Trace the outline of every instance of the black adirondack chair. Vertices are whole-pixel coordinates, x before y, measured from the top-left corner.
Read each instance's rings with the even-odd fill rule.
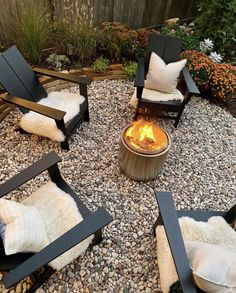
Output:
[[[198,221],[202,221],[207,222],[210,217],[215,216],[222,216],[229,224],[236,220],[236,205],[232,207],[229,211],[203,211],[199,210],[193,211],[182,210],[176,211],[175,208],[172,195],[170,192],[156,192],[156,198],[158,203],[160,215],[154,225],[154,234],[158,225],[163,225],[165,230],[165,231],[172,255],[174,261],[180,284],[184,293],[203,293],[205,292],[194,285],[193,280],[192,273],[189,264],[180,228],[178,218],[185,217],[190,217]]]
[[[63,149],[69,149],[69,145],[68,140],[73,133],[80,125],[84,121],[89,121],[89,114],[87,94],[87,86],[93,81],[89,78],[76,76],[75,75],[59,73],[49,70],[38,68],[31,68],[27,63],[15,45],[1,54],[0,55],[0,82],[5,89],[7,94],[1,98],[7,102],[15,105],[19,107],[23,113],[27,113],[30,110],[51,118],[55,120],[57,127],[61,130],[65,137],[65,141],[61,143]],[[44,75],[50,77],[67,81],[73,83],[79,84],[80,90],[80,94],[85,97],[85,102],[80,107],[80,113],[65,125],[63,118],[65,116],[66,112],[43,105],[36,104],[41,99],[47,97],[48,94],[37,78],[36,74]]]
[[[72,196],[84,220],[57,239],[46,247],[37,253],[20,253],[9,256],[5,255],[2,241],[0,241],[0,271],[8,271],[9,273],[5,275],[2,281],[6,288],[12,287],[13,286],[26,277],[29,276],[34,280],[32,287],[26,292],[34,292],[38,288],[54,273],[54,269],[47,264],[94,233],[93,245],[98,244],[102,239],[101,229],[110,222],[112,221],[112,216],[103,207],[92,213],[84,204],[64,180],[61,176],[57,163],[61,161],[60,157],[55,152],[51,152],[17,175],[0,186],[0,197],[4,196],[22,185],[39,174],[47,170],[52,181],[62,190]],[[40,267],[43,271],[40,275],[36,272]]]
[[[180,60],[180,55],[182,47],[182,41],[177,38],[169,36],[155,35],[151,35],[149,39],[148,45],[146,50],[146,54],[145,58],[140,58],[138,64],[134,85],[137,89],[137,95],[138,103],[135,116],[135,120],[140,115],[151,116],[155,116],[161,118],[173,119],[176,120],[174,124],[176,128],[186,105],[194,94],[196,95],[200,93],[191,76],[186,66],[184,68],[180,77],[177,88],[180,90],[184,97],[183,102],[175,100],[165,101],[155,101],[155,102],[142,98],[142,95],[144,87],[144,83],[146,76],[148,72],[150,57],[152,52],[154,52],[162,58],[167,64],[171,62],[175,62]],[[163,115],[163,111],[168,113],[172,112],[177,114],[176,116],[164,114]]]

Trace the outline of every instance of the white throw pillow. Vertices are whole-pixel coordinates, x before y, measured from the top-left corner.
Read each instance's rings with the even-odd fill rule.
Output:
[[[62,190],[54,183],[49,181],[20,203],[18,203],[8,200],[0,199],[0,224],[0,232],[4,232],[3,239],[5,251],[7,255],[19,252],[35,252],[39,251],[81,222],[83,219],[73,198]],[[59,270],[69,263],[73,261],[87,249],[93,239],[93,235],[92,235],[49,263],[54,269]]]
[[[6,255],[9,255],[21,252],[35,252],[39,251],[49,243],[47,237],[43,221],[38,210],[34,207],[30,206],[25,206],[19,203],[12,201],[4,199],[0,199],[0,220],[2,223],[1,235],[3,242]]]
[[[236,292],[236,254],[224,248],[214,245],[204,243],[200,242],[196,242],[186,241],[185,245],[190,265],[193,271],[194,280],[196,284],[199,288],[205,292],[210,293],[231,293]]]
[[[175,90],[177,86],[178,78],[181,71],[186,64],[187,60],[185,59],[175,62],[167,64],[155,53],[153,51],[151,54],[149,65],[149,69],[146,78],[146,82],[145,87],[149,89],[156,90],[162,92],[169,93],[173,93]]]
[[[32,133],[49,138],[55,141],[61,142],[65,140],[64,135],[62,131],[58,129],[54,119],[45,116],[32,111],[30,111],[23,115],[20,122],[20,127],[29,133]],[[41,99],[38,103],[39,104],[51,107],[60,110],[67,112],[64,118],[64,122],[67,123],[77,115],[80,111],[80,105],[85,101],[84,97],[78,94],[63,92],[50,92],[46,98]]]

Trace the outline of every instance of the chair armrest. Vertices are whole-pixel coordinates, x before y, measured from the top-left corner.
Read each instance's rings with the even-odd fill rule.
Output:
[[[41,173],[49,168],[54,165],[61,161],[61,158],[53,151],[34,163],[30,166],[4,183],[0,185],[0,197],[1,197],[12,191],[25,183]]]
[[[70,82],[78,84],[84,84],[88,85],[91,84],[92,80],[91,78],[78,76],[70,74],[68,74],[57,72],[50,70],[34,67],[33,70],[34,73],[39,74],[46,76],[53,77],[55,78],[64,80]]]
[[[105,226],[113,220],[112,216],[103,208],[99,208],[98,210],[91,214],[80,223],[74,227],[50,244],[39,252],[35,254],[26,261],[13,270],[9,273],[3,278],[3,282],[6,288],[8,288],[14,285],[27,276],[35,271],[39,268],[47,264],[54,259],[70,249],[81,242],[88,237]]]
[[[183,75],[186,85],[188,89],[189,93],[194,94],[200,94],[200,92],[191,76],[187,67],[185,66],[183,69]]]
[[[136,74],[134,84],[135,87],[144,87],[145,73],[145,62],[144,58],[139,58],[138,63],[137,71]]]
[[[162,220],[167,237],[170,248],[175,265],[176,269],[182,288],[184,293],[195,293],[197,292],[193,282],[192,273],[189,264],[181,232],[176,211],[173,200],[171,192],[157,192],[156,197],[158,204]]]
[[[48,117],[57,120],[55,121],[59,121],[62,120],[66,113],[66,112],[53,108],[43,105],[33,102],[14,96],[8,95],[6,95],[2,97],[3,100],[7,102],[33,111]]]

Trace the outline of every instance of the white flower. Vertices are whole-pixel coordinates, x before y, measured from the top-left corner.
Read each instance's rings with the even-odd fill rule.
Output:
[[[200,42],[200,46],[199,46],[201,51],[205,53],[210,52],[213,48],[214,45],[212,41],[208,38],[209,39],[204,39],[204,41]]]
[[[219,54],[216,52],[211,52],[209,56],[209,57],[212,61],[216,63],[220,63],[222,61],[223,57]]]

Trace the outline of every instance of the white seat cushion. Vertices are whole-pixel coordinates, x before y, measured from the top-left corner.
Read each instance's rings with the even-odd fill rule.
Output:
[[[55,141],[61,142],[65,140],[64,134],[58,129],[56,125],[55,120],[45,116],[32,111],[30,111],[22,116],[20,123],[20,127],[27,132],[32,133],[49,138]],[[84,97],[78,94],[63,92],[50,92],[46,98],[41,99],[38,103],[44,105],[60,110],[67,112],[64,118],[64,122],[67,123],[77,115],[80,111],[80,105],[85,101]]]
[[[68,194],[63,191],[54,183],[50,181],[33,193],[21,203],[17,203],[9,200],[0,199],[1,209],[0,208],[1,234],[3,239],[5,252],[7,254],[13,254],[19,252],[35,252],[39,251],[65,233],[83,220],[83,219],[73,198]],[[50,264],[54,269],[58,270],[74,260],[87,249],[93,238],[93,235],[92,235],[51,262]]]
[[[143,99],[154,102],[160,102],[175,101],[173,100],[182,102],[184,98],[181,92],[177,89],[176,88],[172,94],[171,92],[171,94],[145,88],[144,87],[142,95],[142,99]],[[129,102],[129,103],[132,107],[137,108],[138,98],[137,100],[136,93],[136,87],[134,93],[132,96]]]
[[[167,64],[155,53],[153,51],[151,54],[149,65],[149,69],[146,78],[146,83],[145,87],[149,89],[155,90],[167,93],[173,93],[175,90],[177,86],[178,79],[180,72],[186,64],[187,60],[188,59],[185,59],[175,62]]]
[[[182,217],[179,221],[184,241],[196,241],[210,244],[217,245],[234,253],[236,253],[236,233],[226,222],[222,217],[212,217],[206,222],[199,222],[187,217]],[[167,239],[165,231],[163,226],[157,226],[156,232],[157,244],[157,250],[158,264],[160,275],[160,282],[163,293],[169,293],[170,286],[178,280],[177,274]]]

